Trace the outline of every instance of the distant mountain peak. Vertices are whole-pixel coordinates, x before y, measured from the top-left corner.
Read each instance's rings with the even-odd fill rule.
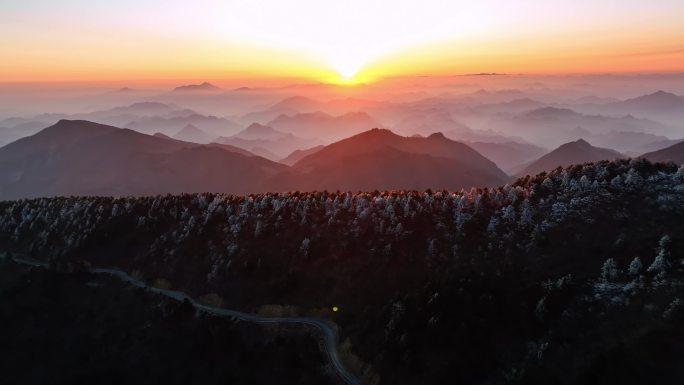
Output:
[[[441,132],[436,132],[431,134],[427,137],[430,139],[447,139],[443,133]]]
[[[191,142],[200,143],[207,143],[211,141],[213,137],[204,131],[192,124],[187,124],[173,136],[174,139]]]
[[[145,101],[141,102],[137,102],[132,104],[127,107],[129,108],[166,108],[170,107],[169,105],[164,103],[151,101]]]
[[[647,96],[667,97],[671,97],[673,96],[678,97],[675,94],[661,90],[659,90]]]
[[[295,138],[292,134],[274,129],[273,127],[255,122],[251,124],[246,128],[231,136],[231,138],[238,138],[250,140],[256,140],[260,139],[265,140],[274,140],[287,137]]]
[[[203,131],[199,129],[199,128],[192,124],[188,124],[184,126],[180,131]]]
[[[582,138],[581,138],[573,142],[579,145],[586,146],[591,146],[591,144]]]
[[[222,89],[208,82],[204,82],[200,84],[185,85],[181,86],[175,88],[174,91],[216,91]]]
[[[527,112],[527,116],[534,117],[542,117],[546,118],[549,117],[566,117],[579,116],[580,114],[571,109],[566,108],[562,108],[547,106],[548,107],[543,107],[532,110]]]
[[[271,132],[275,131],[272,127],[255,122],[251,124],[243,131],[248,132]]]
[[[659,90],[653,93],[626,100],[622,103],[626,103],[629,105],[654,106],[657,107],[665,107],[673,105],[681,105],[684,103],[684,99],[673,93],[668,92],[661,90]]]

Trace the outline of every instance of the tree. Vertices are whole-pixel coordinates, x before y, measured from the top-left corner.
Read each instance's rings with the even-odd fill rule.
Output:
[[[619,270],[617,264],[613,258],[608,258],[604,263],[601,269],[601,277],[604,282],[615,282],[619,275]]]
[[[640,258],[637,255],[631,262],[628,269],[628,273],[632,276],[636,276],[640,275],[642,270],[643,270],[643,264]]]

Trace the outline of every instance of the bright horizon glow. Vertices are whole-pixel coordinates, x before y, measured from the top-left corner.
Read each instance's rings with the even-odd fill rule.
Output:
[[[355,84],[392,76],[415,75],[436,75],[483,72],[525,73],[675,72],[684,70],[684,30],[681,26],[684,2],[677,0],[598,0],[586,5],[573,0],[479,1],[447,0],[395,1],[361,0],[334,1],[318,0],[199,0],[191,3],[171,0],[106,0],[95,2],[84,0],[9,0],[0,16],[0,81],[148,79],[190,78],[202,79],[279,78],[298,78],[342,84]]]

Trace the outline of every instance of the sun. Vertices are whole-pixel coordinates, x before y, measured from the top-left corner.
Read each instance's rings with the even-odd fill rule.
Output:
[[[332,63],[332,67],[339,76],[339,82],[347,84],[355,83],[356,77],[361,69],[362,65],[352,60],[346,60],[336,60]]]
[[[340,75],[344,80],[349,81],[353,80],[356,75],[359,71],[359,67],[355,65],[351,65],[343,63],[335,66],[335,69]]]
[[[345,57],[340,57],[340,55],[336,55],[336,57],[330,59],[331,67],[339,76],[336,82],[342,84],[354,84],[360,81],[359,74],[364,66],[364,60],[359,58]]]

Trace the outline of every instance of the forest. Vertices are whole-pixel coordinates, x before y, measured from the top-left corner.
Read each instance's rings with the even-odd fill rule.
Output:
[[[0,202],[0,247],[7,256],[27,256],[50,263],[50,274],[86,274],[89,267],[117,267],[156,286],[180,289],[219,306],[261,313],[303,315],[332,320],[338,325],[344,362],[367,384],[603,384],[680,383],[684,375],[684,236],[684,167],[635,159],[586,163],[522,178],[503,187],[452,191],[292,192],[251,195],[195,194],[142,197],[70,197]],[[4,290],[0,296],[18,301],[19,292]]]

